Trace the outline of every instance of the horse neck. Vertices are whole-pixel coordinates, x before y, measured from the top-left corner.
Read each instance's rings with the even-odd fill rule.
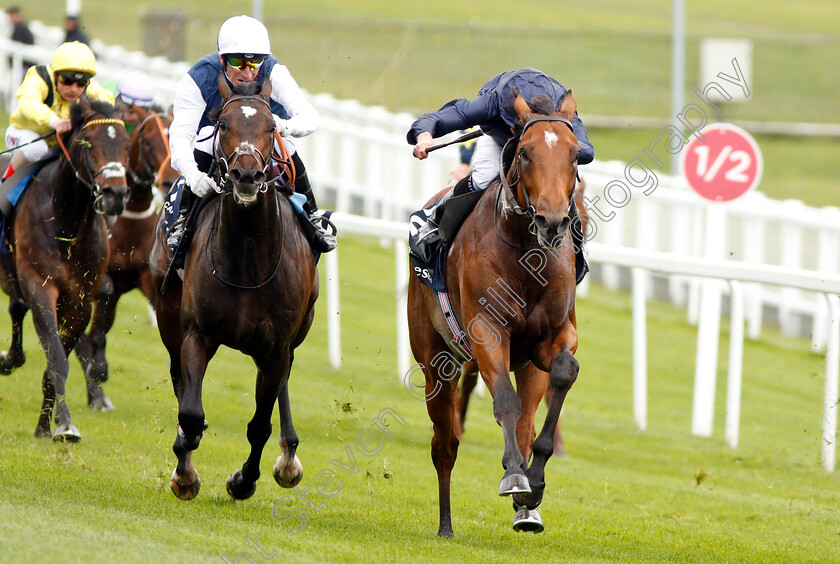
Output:
[[[97,215],[93,209],[93,199],[90,189],[78,179],[75,172],[68,161],[61,160],[56,173],[57,178],[50,187],[53,209],[59,211],[54,218],[61,232],[68,238],[74,237],[90,227]],[[74,163],[76,170],[79,170],[78,163]]]
[[[214,252],[217,262],[224,263],[226,272],[234,273],[246,280],[261,280],[274,271],[281,256],[284,240],[283,230],[284,226],[283,214],[278,204],[276,194],[272,188],[258,197],[257,202],[247,207],[240,206],[234,203],[232,193],[225,193],[220,204],[219,214],[211,245],[219,252]]]

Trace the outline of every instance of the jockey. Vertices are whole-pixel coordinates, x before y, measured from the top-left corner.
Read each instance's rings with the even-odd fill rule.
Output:
[[[442,213],[442,203],[453,196],[458,196],[474,190],[483,190],[500,175],[499,165],[502,148],[521,128],[521,122],[514,108],[515,97],[521,93],[526,101],[538,94],[544,94],[553,100],[558,110],[567,91],[560,83],[551,77],[533,68],[522,68],[497,75],[481,87],[476,98],[452,100],[437,111],[423,115],[413,123],[407,134],[407,142],[414,145],[413,152],[415,157],[422,160],[428,157],[427,149],[434,144],[433,139],[458,130],[478,125],[485,134],[478,138],[472,164],[472,173],[462,179],[437,203],[420,214],[412,216],[413,221],[419,220],[418,215],[425,215],[429,223],[420,227],[416,246],[420,252],[431,252],[430,245],[439,239],[437,229]],[[594,150],[579,116],[575,113],[573,120],[573,130],[580,148],[579,164],[587,164],[594,159]],[[578,249],[581,241],[576,241]]]
[[[170,128],[170,146],[173,167],[183,175],[190,190],[182,193],[180,211],[187,210],[191,202],[183,203],[190,192],[201,198],[213,191],[221,191],[215,181],[207,175],[213,159],[212,135],[213,125],[207,115],[212,108],[221,105],[221,96],[217,85],[221,72],[231,86],[253,81],[262,82],[267,75],[271,80],[270,105],[278,132],[285,138],[307,136],[319,127],[320,115],[304,96],[288,69],[271,54],[268,32],[261,22],[244,14],[226,20],[221,26],[218,37],[218,52],[207,55],[194,64],[177,85],[174,102],[174,118]],[[305,196],[304,214],[298,214],[303,230],[313,249],[321,254],[336,248],[336,238],[322,227],[315,200],[304,166],[290,139],[284,140],[293,159],[297,175],[294,190]],[[185,213],[180,213],[166,242],[171,249],[176,248],[184,231]]]
[[[135,110],[136,106],[147,110],[152,107],[154,95],[154,88],[151,78],[145,73],[141,71],[130,71],[123,76],[118,83],[116,90],[116,108],[121,114],[129,134],[140,119]]]
[[[115,103],[111,93],[91,78],[96,75],[95,56],[88,46],[78,42],[60,44],[54,53],[50,64],[30,67],[17,91],[18,106],[11,116],[5,139],[7,148],[20,148],[15,151],[2,179],[4,184],[0,186],[0,195],[5,201],[5,194],[23,175],[19,174],[9,183],[4,182],[18,171],[22,172],[30,164],[47,158],[56,143],[56,136],[33,141],[53,131],[60,135],[71,130],[70,107],[85,93],[90,99]]]

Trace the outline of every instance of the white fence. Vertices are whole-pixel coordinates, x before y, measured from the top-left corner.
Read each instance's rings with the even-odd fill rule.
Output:
[[[647,427],[647,395],[646,292],[648,271],[664,272],[668,277],[683,276],[700,277],[730,282],[732,305],[726,419],[726,440],[734,448],[738,444],[740,412],[745,294],[742,283],[758,283],[783,286],[813,293],[818,297],[819,311],[824,312],[826,343],[825,389],[822,434],[823,441],[822,462],[826,471],[834,471],[836,456],[838,393],[838,374],[840,370],[840,275],[827,275],[811,271],[733,261],[717,261],[654,251],[643,251],[594,243],[590,247],[590,261],[597,265],[629,268],[632,272],[633,300],[633,368],[634,420],[641,430]],[[353,234],[377,237],[392,241],[395,249],[396,295],[396,328],[397,374],[402,380],[410,371],[406,294],[409,272],[406,238],[408,224],[337,213],[332,216],[341,234]],[[337,368],[341,365],[341,341],[338,255],[340,248],[325,256],[326,294],[330,362]],[[710,436],[714,411],[715,371],[709,376],[696,369],[693,418],[706,424],[699,433],[693,423],[693,434]],[[697,359],[701,358],[710,338],[706,332],[698,331]]]

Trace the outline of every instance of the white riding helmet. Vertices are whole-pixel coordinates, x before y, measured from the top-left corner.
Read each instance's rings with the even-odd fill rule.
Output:
[[[154,92],[151,78],[145,73],[141,71],[132,71],[125,74],[118,83],[116,91],[117,97],[127,104],[131,105],[135,105],[146,108],[152,105],[154,97]]]
[[[218,51],[220,55],[231,54],[242,54],[269,55],[271,52],[268,32],[264,25],[258,20],[245,15],[241,15],[230,18],[223,23],[219,31],[218,40]]]

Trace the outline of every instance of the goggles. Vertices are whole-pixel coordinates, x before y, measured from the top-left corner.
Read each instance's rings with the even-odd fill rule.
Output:
[[[57,77],[58,83],[65,85],[71,85],[75,84],[83,88],[87,87],[91,77],[83,73],[65,73],[59,72]]]
[[[245,70],[246,68],[250,70],[257,71],[265,61],[267,57],[266,55],[248,55],[230,54],[225,56],[225,60],[228,65],[237,70]]]

